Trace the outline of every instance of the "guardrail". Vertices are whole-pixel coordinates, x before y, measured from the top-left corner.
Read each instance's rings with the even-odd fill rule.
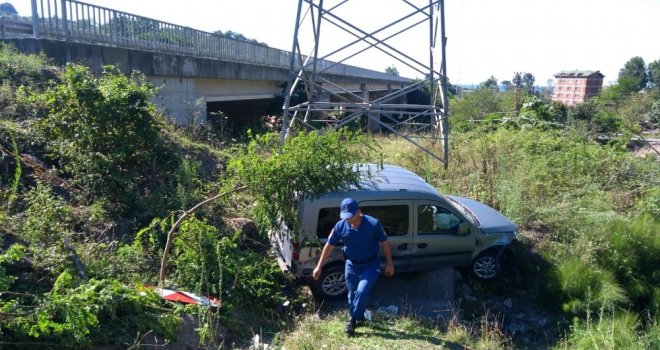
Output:
[[[32,28],[34,37],[88,43],[159,52],[189,55],[202,58],[218,59],[242,63],[248,63],[289,69],[291,52],[271,48],[265,45],[231,38],[128,13],[73,0],[32,0]],[[321,60],[317,63],[317,70],[326,73],[410,83],[409,79],[358,67]]]

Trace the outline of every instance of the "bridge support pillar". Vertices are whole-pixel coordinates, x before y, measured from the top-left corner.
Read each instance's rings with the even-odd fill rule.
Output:
[[[183,125],[196,125],[205,124],[207,120],[206,115],[206,100],[205,96],[197,93],[195,78],[175,77],[150,77],[151,81],[156,87],[160,87],[160,91],[154,99],[154,103],[166,111],[176,124]]]

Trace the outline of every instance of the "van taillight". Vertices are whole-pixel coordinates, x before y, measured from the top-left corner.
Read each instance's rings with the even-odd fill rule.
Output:
[[[294,242],[293,244],[292,257],[293,261],[298,261],[299,259],[300,243],[298,242]]]

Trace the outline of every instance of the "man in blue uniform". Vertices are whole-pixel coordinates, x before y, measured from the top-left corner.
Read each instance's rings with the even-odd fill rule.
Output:
[[[345,269],[345,276],[348,293],[348,304],[350,319],[345,328],[345,332],[352,336],[358,323],[364,320],[364,315],[370,294],[378,276],[380,265],[378,257],[379,248],[382,248],[386,261],[386,267],[384,273],[388,277],[394,275],[394,270],[390,246],[381,224],[377,219],[362,213],[358,207],[358,203],[352,198],[345,198],[340,205],[340,221],[336,223],[323,249],[317,265],[312,276],[316,280],[320,277],[323,266],[334,248],[337,244],[344,243],[343,252],[346,260]]]

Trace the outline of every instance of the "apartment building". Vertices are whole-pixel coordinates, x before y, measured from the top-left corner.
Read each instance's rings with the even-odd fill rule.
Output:
[[[554,91],[552,100],[571,106],[581,103],[594,96],[598,95],[602,87],[604,75],[598,71],[579,71],[562,71],[554,75],[555,79]]]

